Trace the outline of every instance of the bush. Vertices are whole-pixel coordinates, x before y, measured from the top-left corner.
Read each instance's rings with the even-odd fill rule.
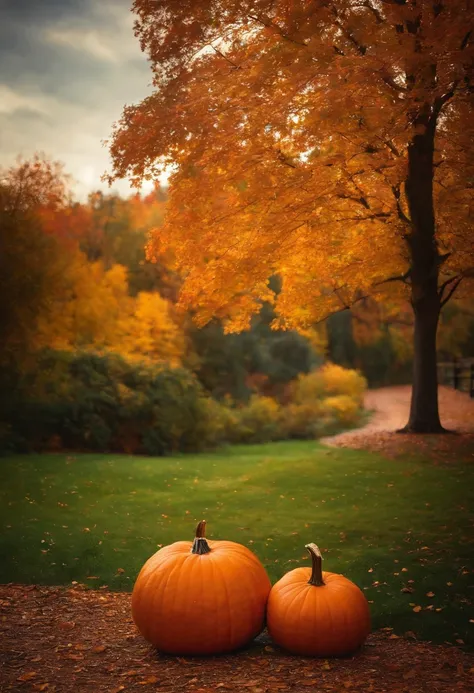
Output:
[[[255,443],[262,443],[283,438],[280,426],[281,421],[280,406],[273,398],[253,395],[247,405],[243,406],[236,410],[237,418],[237,424],[236,428],[233,432],[232,442]]]
[[[366,381],[357,371],[349,370],[337,365],[329,363],[321,368],[306,375],[300,375],[293,387],[292,400],[284,409],[284,417],[281,421],[288,438],[314,438],[335,433],[343,429],[357,425],[361,421],[363,397],[366,387]]]
[[[300,404],[290,403],[284,409],[284,415],[282,418],[282,429],[285,433],[285,437],[289,438],[304,439],[312,439],[318,437],[321,433],[321,404],[317,399],[312,402],[308,402]]]
[[[237,410],[231,408],[231,403],[224,401],[220,402],[212,398],[209,398],[204,401],[205,418],[205,442],[208,447],[215,447],[224,443],[231,442],[237,442],[239,438],[239,418]]]
[[[347,369],[332,363],[328,363],[319,369],[312,372],[306,375],[300,375],[295,384],[293,394],[293,401],[298,404],[309,402],[319,399],[323,399],[329,396],[346,395],[350,397],[360,406],[362,406],[363,398],[367,385],[365,378],[355,370]]]
[[[193,374],[185,369],[130,363],[116,355],[76,354],[47,351],[40,354],[32,372],[17,377],[16,385],[8,389],[15,394],[0,399],[0,447],[5,452],[54,449],[66,449],[138,453],[158,456],[181,452],[197,451],[226,443],[261,443],[289,438],[312,439],[357,425],[361,416],[361,403],[366,381],[358,373],[329,364],[319,370],[299,377],[292,389],[292,400],[285,406],[270,397],[253,395],[247,404],[237,406],[230,400],[217,401],[205,396],[201,386]],[[10,375],[4,382],[13,382]]]
[[[331,419],[335,419],[340,423],[346,426],[351,426],[357,423],[360,416],[360,408],[358,403],[354,398],[347,395],[338,395],[326,398],[322,401],[321,410],[321,414],[322,418],[326,417]]]
[[[48,351],[39,355],[34,371],[19,377],[15,398],[9,403],[3,401],[0,431],[2,447],[9,451],[44,450],[59,446],[68,449],[141,453],[163,455],[178,451],[200,450],[207,438],[206,430],[209,420],[206,410],[206,401],[201,387],[194,376],[187,370],[132,364],[115,355],[79,354],[61,353]]]

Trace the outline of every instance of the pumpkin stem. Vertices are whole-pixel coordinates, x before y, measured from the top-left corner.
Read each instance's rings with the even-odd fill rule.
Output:
[[[202,520],[204,521],[199,522],[196,528],[195,533],[195,537],[191,551],[191,553],[201,555],[211,552],[211,549],[205,537],[206,520]]]
[[[320,551],[317,545],[313,543],[308,544],[304,546],[309,552],[311,556],[312,562],[312,573],[308,584],[315,586],[322,586],[325,584],[323,579],[322,570],[322,556]]]

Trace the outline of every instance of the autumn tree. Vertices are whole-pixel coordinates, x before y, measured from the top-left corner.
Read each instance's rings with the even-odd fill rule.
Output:
[[[36,348],[36,337],[39,320],[49,320],[52,298],[64,289],[64,273],[65,263],[58,240],[44,232],[45,215],[59,214],[66,208],[68,201],[68,182],[60,164],[51,161],[40,154],[30,160],[18,162],[9,168],[0,170],[0,367],[9,370],[14,364],[21,365],[26,357]]]
[[[417,432],[441,431],[437,401],[436,334],[441,306],[456,292],[467,297],[472,289],[474,250],[471,234],[474,148],[474,33],[474,2],[466,0],[135,0],[136,34],[153,67],[155,91],[140,104],[126,107],[110,141],[114,178],[129,176],[135,183],[172,167],[170,203],[166,225],[149,244],[150,257],[172,242],[185,280],[180,302],[197,310],[201,324],[216,316],[228,318],[228,329],[244,329],[262,300],[276,300],[277,326],[308,326],[370,294],[380,300],[394,284],[409,297],[414,313],[414,383],[410,415],[406,430]],[[275,299],[268,287],[268,277],[276,273],[282,278],[282,291]]]

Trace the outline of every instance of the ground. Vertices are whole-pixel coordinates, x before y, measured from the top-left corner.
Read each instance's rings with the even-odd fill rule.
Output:
[[[308,690],[400,693],[474,691],[474,656],[465,650],[474,644],[472,545],[474,538],[473,458],[473,401],[442,391],[444,422],[466,430],[462,436],[425,436],[423,446],[410,444],[411,437],[388,434],[383,402],[395,404],[406,416],[406,389],[399,388],[369,393],[369,406],[379,411],[368,429],[338,437],[332,444],[378,447],[384,454],[328,447],[312,442],[233,447],[213,454],[160,459],[98,455],[46,455],[3,459],[0,468],[1,581],[15,583],[0,587],[1,691],[91,692],[154,691],[192,693],[298,691]],[[211,534],[246,543],[261,559],[273,580],[305,560],[301,546],[315,540],[323,549],[325,568],[346,574],[363,589],[371,605],[374,631],[364,649],[353,658],[326,661],[290,657],[279,651],[265,636],[244,652],[210,660],[158,656],[142,639],[130,619],[130,590],[140,565],[160,544],[187,537],[195,520],[207,518]],[[400,425],[390,413],[390,427]]]
[[[272,693],[276,691],[349,691],[353,693],[411,693],[456,691],[460,693],[471,691],[474,678],[474,656],[454,647],[437,646],[416,642],[409,633],[403,638],[397,637],[388,629],[372,634],[362,652],[350,658],[334,660],[315,660],[289,656],[281,652],[264,636],[249,649],[237,654],[207,659],[170,657],[157,654],[138,634],[130,617],[130,594],[88,591],[79,588],[10,587],[0,587],[2,614],[2,691],[44,691],[48,693],[115,693],[133,691],[168,693],[242,693]]]
[[[474,447],[474,400],[466,394],[447,387],[439,387],[439,398],[440,416],[443,426],[448,430],[456,432],[456,436],[438,435],[427,435],[423,436],[412,434],[394,435],[395,431],[403,427],[408,419],[411,391],[409,386],[393,386],[368,391],[365,400],[365,407],[373,413],[369,422],[361,428],[324,439],[323,443],[333,446],[378,451],[391,457],[407,453],[412,454],[417,451],[421,453],[428,451],[433,458],[445,459],[454,457],[457,451],[468,457]]]

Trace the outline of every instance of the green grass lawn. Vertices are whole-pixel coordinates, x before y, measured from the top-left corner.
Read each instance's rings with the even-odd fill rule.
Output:
[[[182,539],[192,539],[196,521],[207,519],[209,538],[234,540],[249,546],[260,557],[274,582],[291,568],[309,563],[303,545],[314,540],[325,553],[324,569],[345,574],[362,588],[371,603],[374,627],[392,627],[399,634],[409,631],[436,642],[463,640],[466,645],[474,645],[474,588],[473,573],[474,467],[465,463],[436,466],[426,459],[387,460],[372,453],[327,448],[314,442],[295,442],[230,448],[216,453],[168,458],[146,458],[117,455],[70,455],[60,454],[17,456],[0,460],[1,505],[0,582],[69,584],[73,581],[114,590],[130,590],[142,563],[161,546]]]

